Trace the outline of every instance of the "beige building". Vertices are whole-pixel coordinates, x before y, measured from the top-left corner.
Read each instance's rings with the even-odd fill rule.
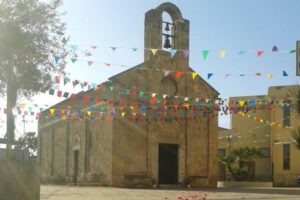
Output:
[[[219,155],[225,155],[233,149],[247,146],[252,147],[256,147],[262,150],[264,157],[255,159],[253,163],[249,163],[249,167],[253,168],[252,180],[263,181],[273,181],[274,186],[291,186],[296,185],[296,181],[297,177],[300,177],[300,160],[299,162],[300,151],[296,149],[291,137],[291,128],[296,126],[299,122],[299,115],[296,110],[297,106],[293,103],[289,90],[296,86],[278,86],[278,87],[269,87],[268,95],[231,97],[230,100],[239,103],[240,100],[247,102],[254,100],[256,103],[256,109],[250,109],[245,113],[247,105],[245,103],[240,113],[237,109],[231,113],[231,129],[219,131],[219,142],[218,147]],[[228,179],[228,174],[222,165],[219,168],[220,180]]]
[[[163,107],[157,104],[152,105],[147,98],[138,97],[134,95],[121,95],[118,90],[96,92],[94,89],[77,95],[83,97],[89,95],[90,98],[102,98],[98,103],[88,103],[78,99],[68,99],[52,107],[56,109],[66,108],[71,106],[80,110],[83,115],[79,120],[75,120],[71,117],[61,118],[42,118],[48,115],[49,110],[44,111],[39,122],[39,158],[42,178],[44,182],[77,184],[82,185],[137,186],[148,186],[154,184],[172,184],[189,183],[196,187],[216,187],[218,175],[217,170],[217,128],[218,116],[207,114],[199,111],[196,116],[191,117],[192,112],[182,115],[186,111],[182,109],[178,110],[167,104]],[[143,63],[110,78],[108,82],[103,84],[109,85],[113,88],[128,88],[132,91],[150,91],[160,97],[164,94],[168,95],[167,99],[171,102],[176,96],[187,97],[201,97],[209,99],[216,99],[219,93],[198,76],[194,80],[190,74],[195,71],[188,67],[189,61],[188,56],[183,54],[183,50],[189,49],[189,21],[183,18],[179,9],[171,3],[165,3],[145,13],[145,58]],[[179,50],[173,58],[168,51],[161,51],[165,24],[162,20],[162,11],[169,13],[173,21],[169,24],[172,30],[169,39],[173,49]],[[122,101],[129,102],[135,102],[139,105],[146,105],[147,109],[143,111],[138,105],[121,106]],[[173,72],[180,70],[185,75],[177,79]],[[162,70],[172,70],[167,75]],[[159,49],[155,54],[150,50]],[[96,120],[91,120],[93,115]],[[152,116],[155,110],[156,116]],[[101,111],[99,116],[99,106]],[[71,112],[71,116],[76,114]],[[109,114],[113,112],[113,117]]]

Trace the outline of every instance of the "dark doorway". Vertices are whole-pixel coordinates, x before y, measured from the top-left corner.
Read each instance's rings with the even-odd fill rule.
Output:
[[[74,184],[77,185],[78,170],[78,164],[79,150],[75,150],[74,153]]]
[[[174,144],[159,144],[159,183],[162,184],[177,184],[178,182],[178,145]]]

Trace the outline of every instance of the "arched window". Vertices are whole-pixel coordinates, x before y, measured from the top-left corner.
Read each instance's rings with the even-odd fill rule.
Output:
[[[162,49],[167,50],[171,48],[175,49],[174,44],[174,38],[175,40],[174,33],[174,29],[175,27],[171,17],[168,12],[164,12],[166,11],[162,12]]]

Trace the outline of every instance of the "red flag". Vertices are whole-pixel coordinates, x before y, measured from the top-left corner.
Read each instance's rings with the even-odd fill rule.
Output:
[[[176,78],[178,78],[182,76],[183,75],[183,71],[179,70],[177,70],[176,73]]]
[[[62,95],[62,91],[58,91],[57,94],[58,97],[61,97]]]
[[[257,57],[260,57],[263,53],[263,51],[259,51],[261,50],[257,51]]]

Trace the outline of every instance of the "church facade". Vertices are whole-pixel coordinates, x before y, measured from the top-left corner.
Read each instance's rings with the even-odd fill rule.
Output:
[[[92,90],[77,94],[77,96],[88,96],[92,98],[101,99],[97,102],[85,102],[78,98],[68,99],[52,107],[57,109],[70,107],[79,109],[83,115],[78,118],[72,117],[72,111],[67,118],[39,118],[39,159],[42,181],[49,183],[62,183],[82,185],[100,185],[130,187],[145,187],[160,184],[189,184],[193,187],[216,187],[218,176],[217,147],[217,138],[218,118],[216,113],[202,109],[197,109],[193,106],[176,101],[179,97],[183,97],[186,102],[200,97],[204,99],[217,99],[220,94],[199,76],[193,78],[191,74],[195,72],[189,67],[189,56],[182,52],[189,49],[189,21],[183,18],[179,9],[171,3],[164,3],[154,9],[149,10],[145,15],[145,57],[143,63],[110,78],[108,82],[102,84],[116,89],[112,91],[106,90]],[[167,24],[171,26],[171,35],[164,34],[163,30],[166,24],[162,19],[162,12],[166,12],[172,17],[172,22]],[[162,42],[164,38],[169,40],[168,43],[178,52],[172,57],[169,52],[162,50]],[[130,88],[130,93],[124,94],[115,88]],[[45,110],[41,115],[48,115],[49,110]],[[182,72],[183,76],[178,77],[178,74],[172,72]]]

